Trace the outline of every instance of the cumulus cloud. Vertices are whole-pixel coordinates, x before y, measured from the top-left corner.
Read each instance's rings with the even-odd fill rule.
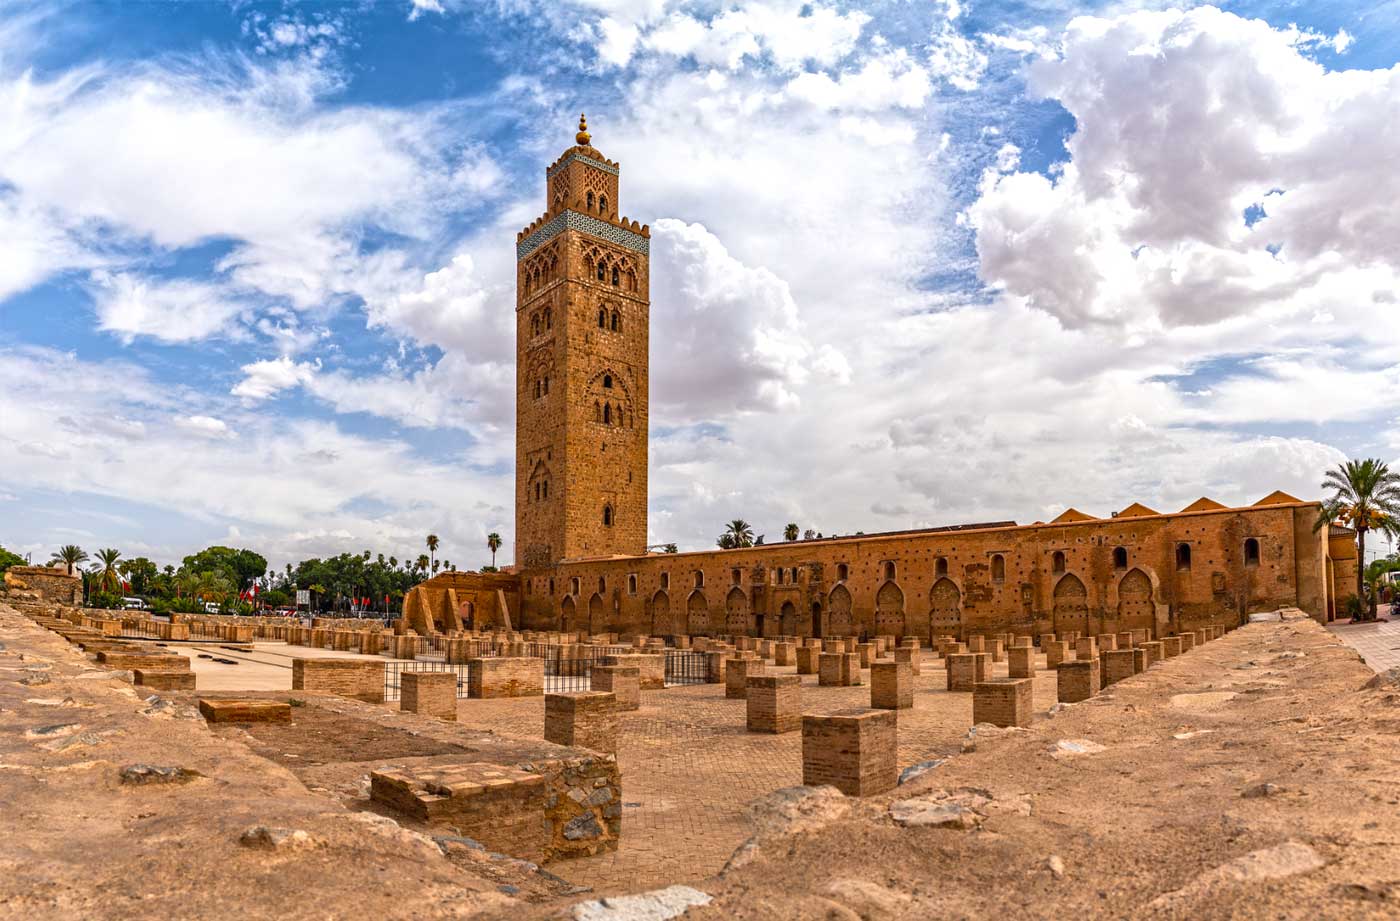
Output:
[[[235,319],[249,311],[248,305],[230,296],[222,285],[187,280],[162,280],[123,273],[97,272],[93,277],[92,295],[100,329],[113,333],[128,343],[140,335],[166,342],[188,342],[235,332]]]
[[[1119,326],[1205,324],[1272,305],[1313,312],[1319,299],[1344,290],[1357,297],[1357,269],[1383,265],[1393,286],[1400,277],[1400,220],[1386,203],[1400,195],[1400,174],[1388,167],[1385,151],[1400,128],[1400,69],[1330,72],[1303,52],[1309,35],[1205,7],[1193,11],[1138,12],[1113,19],[1080,18],[1068,25],[1057,58],[1031,63],[1031,88],[1067,108],[1077,126],[1067,145],[1071,158],[1056,175],[989,170],[980,197],[968,212],[985,277],[1075,327],[1100,322]]]
[[[251,402],[265,400],[283,391],[309,382],[314,379],[320,362],[297,362],[287,356],[281,356],[275,359],[256,361],[242,366],[243,379],[231,389],[231,394]]]

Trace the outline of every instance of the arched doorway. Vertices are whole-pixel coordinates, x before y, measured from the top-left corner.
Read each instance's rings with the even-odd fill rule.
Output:
[[[894,581],[886,581],[877,592],[875,619],[875,634],[902,637],[905,631],[904,594]]]
[[[951,579],[945,577],[938,580],[930,591],[930,644],[939,636],[953,636],[961,642],[962,638],[961,607],[961,591]]]
[[[822,617],[822,607],[820,601],[813,601],[811,608],[812,625],[811,634],[812,638],[820,638],[824,636]]]
[[[839,637],[852,635],[852,600],[849,590],[843,585],[839,585],[830,593],[829,604],[829,632],[832,637]]]
[[[749,619],[749,608],[748,599],[742,589],[735,587],[728,593],[725,604],[726,614],[725,632],[735,636],[746,636],[751,634]]]
[[[1088,623],[1087,590],[1081,580],[1073,574],[1067,574],[1056,584],[1053,594],[1053,617],[1054,631],[1057,636],[1069,632],[1079,632],[1085,635],[1091,633]]]
[[[708,604],[703,592],[696,590],[688,597],[687,606],[688,629],[691,635],[711,635],[711,630],[709,619]]]
[[[603,598],[596,591],[590,599],[588,608],[589,632],[593,634],[603,633],[606,623]]]
[[[574,632],[577,628],[577,615],[575,602],[573,596],[566,596],[561,605],[560,625],[561,632]]]
[[[779,631],[781,635],[788,636],[793,636],[797,634],[796,612],[796,608],[792,601],[786,601],[781,605],[780,614]]]
[[[1150,578],[1140,569],[1134,568],[1123,577],[1118,586],[1117,630],[1146,629],[1152,635],[1155,624],[1155,605],[1152,598],[1153,591]]]
[[[651,603],[651,635],[660,636],[670,635],[676,632],[671,615],[669,597],[665,591],[658,591],[653,597]]]

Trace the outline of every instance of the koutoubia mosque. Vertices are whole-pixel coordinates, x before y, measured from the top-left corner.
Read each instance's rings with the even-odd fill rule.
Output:
[[[1237,623],[1250,613],[1294,605],[1321,621],[1330,620],[1354,579],[1356,560],[1351,531],[1314,528],[1320,506],[1277,491],[1245,507],[1229,507],[1204,497],[1179,510],[1163,512],[1138,502],[1101,519],[1070,509],[1052,521],[1023,525],[1008,521],[777,543],[740,549],[674,553],[648,553],[649,227],[622,216],[621,167],[596,149],[582,119],[575,141],[545,172],[545,212],[517,235],[515,566],[500,574],[446,573],[422,584],[406,599],[405,614],[419,632],[497,625],[596,634],[802,636],[965,636],[978,633],[1111,633],[1144,628],[1159,636],[1212,624]]]

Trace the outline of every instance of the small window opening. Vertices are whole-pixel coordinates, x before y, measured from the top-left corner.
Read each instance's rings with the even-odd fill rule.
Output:
[[[1113,552],[1113,563],[1115,570],[1119,571],[1126,570],[1128,563],[1128,556],[1126,548],[1122,547],[1116,547]]]
[[[938,578],[946,577],[948,570],[948,564],[947,559],[943,557],[939,557],[936,561],[935,566],[935,577]]]
[[[1260,548],[1258,540],[1254,538],[1249,538],[1245,541],[1244,548],[1244,557],[1246,566],[1257,567],[1260,561]]]
[[[894,562],[889,561],[884,563],[883,567],[885,580],[894,580],[896,577],[896,567]]]
[[[1052,558],[1052,573],[1057,575],[1065,573],[1066,568],[1066,561],[1065,554],[1061,551],[1055,551]]]
[[[848,578],[848,564],[844,563],[840,563],[837,567],[837,581],[846,581]]]
[[[603,518],[602,518],[604,526],[613,526],[613,511],[610,506],[605,506],[603,512]]]
[[[1191,548],[1189,544],[1184,542],[1177,545],[1176,554],[1176,564],[1179,571],[1189,570],[1191,567]]]
[[[1003,583],[1005,580],[1005,561],[1002,554],[996,554],[992,556],[991,567],[992,578],[994,583]]]

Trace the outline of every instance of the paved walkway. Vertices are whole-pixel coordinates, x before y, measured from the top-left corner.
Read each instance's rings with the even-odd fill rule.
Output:
[[[1400,621],[1378,621],[1371,623],[1354,624],[1336,623],[1328,625],[1328,629],[1349,646],[1357,650],[1369,666],[1379,672],[1400,666]]]

